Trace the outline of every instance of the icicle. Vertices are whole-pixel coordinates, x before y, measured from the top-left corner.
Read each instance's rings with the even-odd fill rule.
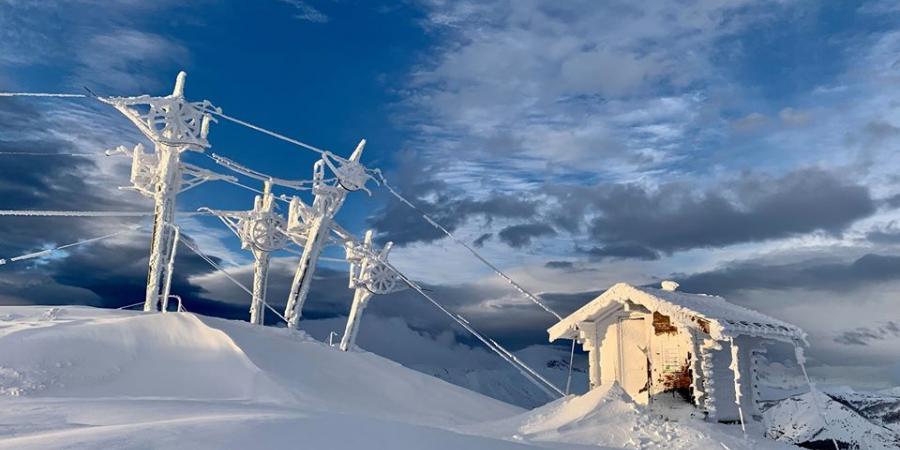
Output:
[[[709,417],[714,420],[716,417],[716,406],[713,355],[710,351],[717,350],[721,350],[720,344],[714,340],[710,339],[704,339],[701,349],[701,367],[704,376],[705,396],[703,402]]]
[[[741,402],[742,395],[740,378],[741,379],[739,363],[739,351],[738,347],[735,343],[733,338],[730,338],[731,362],[729,366],[733,373],[735,397],[735,403],[737,406],[741,428],[744,436],[746,439],[746,430]]]

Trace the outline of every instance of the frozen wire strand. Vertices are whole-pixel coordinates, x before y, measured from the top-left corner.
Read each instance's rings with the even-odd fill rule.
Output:
[[[262,195],[264,192],[260,190],[243,184],[237,181],[236,181],[225,179],[224,182],[231,184]]]
[[[395,267],[377,255],[372,255],[373,258],[397,274],[398,277],[430,302],[442,312],[460,325],[474,336],[485,345],[518,370],[527,379],[546,392],[546,387],[527,373],[520,365],[524,365],[524,363],[518,363],[506,356],[507,351],[494,342],[485,337],[471,326],[468,321],[461,317],[452,313],[424,291],[418,284],[407,277]],[[554,387],[558,393],[559,389]]]
[[[142,305],[146,302],[143,301],[142,301],[135,303],[117,308],[115,309],[122,310],[127,309],[135,306]]]
[[[0,92],[0,97],[39,97],[62,98],[85,98],[89,96],[85,94],[52,93],[45,93],[23,92]]]
[[[801,369],[810,391],[816,411],[823,423],[823,429],[829,425],[827,419],[818,402],[818,393],[807,372],[804,360],[806,359],[802,355],[802,349],[795,342],[795,351],[797,362]],[[836,450],[840,450],[836,441],[832,436],[831,440]]]
[[[313,151],[322,154],[330,153],[327,151],[295,139],[286,136],[250,123],[225,114],[219,111],[211,109],[208,109],[206,112],[224,119],[249,128],[262,133],[293,144]]]
[[[132,212],[110,211],[72,211],[50,210],[0,210],[0,216],[37,217],[147,217],[155,214],[152,212]],[[188,216],[203,215],[207,213],[203,212],[193,212],[187,211],[185,212],[177,212],[176,215],[184,217]]]
[[[573,337],[572,342],[570,356],[566,385],[565,392],[566,395],[569,395],[573,371],[574,354],[576,342],[577,340]]]
[[[519,292],[557,319],[562,320],[561,316],[550,308],[539,299],[515,281],[496,266],[483,257],[480,253],[464,242],[456,237],[444,227],[432,219],[431,217],[400,194],[391,186],[380,172],[376,172],[381,179],[382,184],[393,195],[403,203],[420,214],[427,222],[473,254],[478,259],[511,285]]]
[[[264,192],[260,190],[254,188],[243,184],[237,181],[230,180],[226,179],[222,179],[221,181],[240,187],[258,194],[264,195]],[[274,196],[275,200],[277,200],[286,203],[290,203],[290,200],[281,196]]]
[[[565,396],[566,394],[527,365],[523,362],[511,352],[503,347],[493,339],[489,339],[494,345],[505,353],[506,353],[508,357],[514,361],[536,378],[545,384],[552,389],[561,396]],[[552,398],[554,396],[548,392],[547,392]]]
[[[223,268],[216,263],[191,243],[186,240],[178,241],[184,245],[189,249],[200,257],[214,268],[219,271],[231,281],[244,291],[252,296],[254,295],[251,290],[232,276]],[[280,313],[268,304],[264,302],[264,305],[280,319],[286,323],[288,322]]]
[[[276,177],[263,173],[240,164],[220,155],[214,154],[206,154],[206,156],[214,161],[218,165],[243,175],[254,179],[297,190],[310,190],[310,186],[315,182],[311,180],[293,180]]]
[[[225,114],[220,111],[211,108],[204,111],[208,113],[262,133],[321,154],[329,153],[327,151],[311,145],[250,123]],[[91,96],[84,94],[50,93],[7,92],[0,92],[0,97],[40,97],[63,98],[87,98]]]
[[[108,156],[103,153],[59,153],[37,152],[0,152],[0,156],[62,156],[85,157],[103,157]]]
[[[76,246],[95,242],[130,232],[136,231],[140,228],[138,227],[122,230],[97,237],[86,239],[63,245],[53,248],[31,253],[25,254],[7,259],[0,259],[0,265],[4,265],[11,262],[15,262],[49,255],[58,251],[68,248]]]
[[[72,211],[50,210],[0,210],[0,216],[15,216],[38,217],[139,217],[152,216],[153,212],[133,212],[111,211]]]

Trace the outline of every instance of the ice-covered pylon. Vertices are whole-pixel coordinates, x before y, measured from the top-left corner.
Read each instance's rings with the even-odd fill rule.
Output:
[[[275,198],[271,191],[272,181],[265,181],[263,194],[255,197],[253,209],[248,211],[227,211],[213,210],[206,208],[201,209],[216,215],[241,239],[242,248],[251,250],[254,257],[254,271],[250,318],[250,323],[261,325],[264,321],[268,272],[271,253],[285,247],[289,241],[285,233],[286,223],[284,217],[275,211]]]
[[[292,239],[304,248],[293,280],[284,315],[290,328],[297,328],[302,314],[302,309],[309,291],[317,262],[323,247],[328,241],[332,228],[334,217],[342,205],[348,192],[358,190],[365,190],[365,184],[370,177],[363,166],[359,163],[366,141],[362,139],[347,161],[326,152],[321,159],[315,163],[313,177],[313,192],[315,196],[312,206],[308,206],[297,200],[293,201],[289,213],[289,224],[288,229]],[[336,177],[331,180],[325,180],[325,167],[330,168]]]
[[[188,102],[184,97],[185,72],[179,72],[172,94],[164,97],[154,97],[147,95],[132,97],[105,97],[97,99],[114,107],[133,123],[155,146],[154,153],[146,154],[140,143],[131,153],[119,146],[119,152],[130,154],[133,159],[131,187],[144,195],[154,199],[155,206],[144,311],[155,310],[168,294],[163,292],[165,281],[171,278],[169,265],[175,237],[174,226],[175,203],[177,194],[210,179],[219,178],[216,174],[197,167],[181,164],[180,153],[190,150],[203,152],[209,145],[207,138],[211,117],[207,112],[215,109],[208,101],[198,102]],[[185,172],[190,179],[183,180]]]
[[[373,243],[373,230],[368,230],[365,235],[364,241],[360,243],[350,241],[345,244],[346,258],[350,264],[349,277],[349,287],[355,290],[352,304],[343,336],[340,345],[341,351],[346,351],[354,346],[363,312],[373,295],[382,295],[406,289],[406,285],[401,282],[397,274],[384,264],[393,245],[389,241],[379,253],[375,251]]]

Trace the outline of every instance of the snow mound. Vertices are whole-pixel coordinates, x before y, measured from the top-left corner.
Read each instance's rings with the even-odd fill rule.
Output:
[[[864,417],[857,411],[823,393],[818,393],[815,398],[828,422],[826,427],[819,415],[811,392],[791,397],[774,404],[764,412],[764,418],[769,427],[768,435],[781,441],[800,444],[807,443],[820,443],[829,444],[832,438],[845,446],[849,445],[854,448],[865,448],[873,450],[887,450],[900,448],[900,435],[892,430],[875,423]]]
[[[596,388],[581,396],[569,396],[523,414],[496,422],[477,426],[473,429],[482,433],[492,430],[497,436],[517,440],[540,442],[557,442],[614,448],[641,449],[704,449],[721,448],[738,449],[784,449],[793,447],[760,438],[743,438],[739,427],[708,423],[692,416],[693,407],[676,401],[657,406],[658,411],[665,411],[665,416],[653,410],[636,404],[618,385],[614,384]],[[762,430],[753,430],[758,437]]]
[[[119,396],[194,399],[253,399],[259,401],[275,401],[286,392],[270,380],[225,333],[207,326],[192,314],[138,315],[126,312],[107,312],[98,318],[92,308],[68,307],[62,308],[24,308],[0,321],[0,394],[9,396],[98,397],[115,397]],[[228,374],[216,377],[197,377],[203,373]],[[10,316],[18,319],[11,324]]]
[[[253,363],[281,385],[306,406],[349,413],[366,413],[382,417],[413,418],[416,423],[460,424],[475,421],[496,419],[518,413],[521,409],[407,368],[395,362],[367,352],[341,352],[309,337],[300,331],[253,326],[248,323],[201,316],[202,321],[211,327],[222,330],[239,345]]]
[[[461,432],[460,426],[489,421],[521,413],[521,409],[450,384],[369,353],[340,352],[308,337],[305,333],[180,313],[156,314],[68,306],[59,308],[37,307],[0,307],[0,449],[87,448],[303,448],[343,449],[390,448],[397,450],[478,448],[488,450],[535,448],[530,444]]]

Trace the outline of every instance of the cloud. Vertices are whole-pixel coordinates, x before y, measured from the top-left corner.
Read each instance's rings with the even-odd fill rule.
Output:
[[[818,169],[799,169],[779,177],[746,174],[733,181],[698,192],[690,187],[676,183],[664,184],[653,190],[633,184],[564,189],[556,217],[563,227],[586,221],[589,233],[597,241],[612,245],[642,246],[651,251],[668,253],[695,248],[721,247],[733,244],[780,238],[816,231],[839,232],[854,222],[875,212],[875,205],[868,188],[841,179],[833,173]],[[650,252],[638,252],[647,258]]]
[[[181,2],[166,0],[150,2],[133,1],[119,2],[104,2],[96,0],[74,0],[61,3],[47,2],[0,2],[0,67],[18,68],[34,66],[59,68],[71,87],[80,90],[84,85],[118,94],[160,88],[158,75],[163,70],[173,78],[178,69],[185,68],[190,58],[187,48],[175,40],[157,33],[158,25],[152,23],[162,11],[181,20],[190,20],[203,2],[195,2],[188,5]]]
[[[485,233],[483,234],[473,241],[473,245],[476,247],[483,247],[485,242],[493,237],[493,233]]]
[[[888,321],[879,326],[873,327],[860,327],[843,332],[834,339],[839,344],[865,346],[871,342],[900,337],[900,323],[893,321]]]
[[[792,126],[802,126],[808,124],[810,120],[809,114],[803,111],[798,110],[791,107],[787,107],[779,111],[779,118],[785,125]]]
[[[325,23],[329,21],[329,17],[316,8],[309,4],[309,2],[298,0],[280,0],[283,2],[293,7],[296,11],[293,17],[299,20],[312,22],[315,23]]]
[[[900,256],[874,254],[870,253],[850,261],[824,261],[817,259],[782,264],[762,261],[744,261],[731,263],[720,268],[687,276],[676,277],[682,289],[688,292],[710,293],[724,295],[747,290],[793,290],[846,292],[868,285],[900,279]]]
[[[737,131],[747,133],[757,131],[769,124],[769,118],[762,114],[757,112],[754,112],[733,121],[732,120],[731,126]]]
[[[168,67],[173,69],[171,79],[174,84],[175,68],[187,67],[190,54],[186,47],[161,35],[130,29],[113,29],[93,36],[79,46],[76,55],[77,67],[72,75],[73,81],[87,83],[96,88],[131,93],[158,86],[159,78],[155,76],[160,67]]]
[[[716,42],[765,21],[788,7],[782,2],[697,2],[686,5],[659,1],[630,4],[576,1],[553,4],[527,1],[463,2],[426,1],[424,27],[440,38],[431,55],[411,73],[409,88],[404,90],[410,128],[418,133],[412,144],[435,158],[464,155],[476,161],[503,160],[494,170],[512,173],[520,169],[528,171],[530,177],[550,177],[565,173],[588,173],[627,177],[696,151],[696,144],[706,141],[712,124],[704,110],[710,107],[705,91],[708,83],[721,83],[719,72],[714,67]]]
[[[589,249],[576,249],[581,252],[588,255],[593,259],[599,260],[612,259],[627,259],[650,260],[655,260],[660,258],[659,253],[640,245],[628,244],[616,244],[600,247],[595,246]]]
[[[498,234],[501,241],[514,248],[522,248],[530,244],[533,238],[548,236],[552,236],[557,233],[551,226],[544,223],[528,223],[524,224],[513,225],[502,229]]]
[[[536,215],[538,203],[526,195],[518,195],[488,191],[478,198],[465,195],[444,182],[430,176],[434,172],[428,168],[417,169],[410,166],[402,166],[391,178],[399,180],[399,191],[407,197],[420,209],[446,228],[452,232],[472,218],[480,218],[490,222],[495,219],[526,219]],[[431,242],[446,237],[443,233],[424,220],[421,215],[396,199],[388,197],[385,205],[368,218],[367,223],[378,231],[378,238],[382,241],[391,241],[400,246],[416,242]]]
[[[574,268],[574,263],[570,261],[549,261],[545,263],[545,268],[556,269],[566,269],[566,270]]]

